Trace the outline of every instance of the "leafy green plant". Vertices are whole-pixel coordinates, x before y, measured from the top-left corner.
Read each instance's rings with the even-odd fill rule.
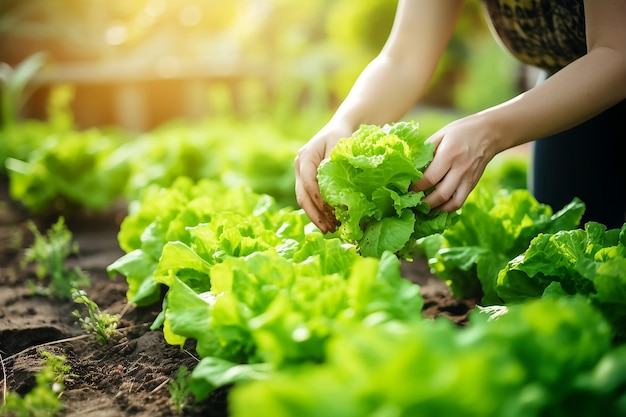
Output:
[[[43,67],[47,59],[47,54],[43,52],[39,52],[30,56],[13,68],[4,62],[0,62],[0,107],[2,111],[2,116],[0,120],[0,126],[4,126],[16,123],[21,108],[34,90],[31,83],[33,78]]]
[[[412,191],[409,187],[423,176],[423,172],[433,157],[434,145],[425,141],[426,137],[420,134],[419,127],[415,122],[400,122],[382,127],[372,125],[362,125],[351,137],[341,139],[331,153],[329,158],[321,163],[318,170],[318,180],[322,197],[334,210],[334,214],[339,223],[338,232],[340,237],[358,246],[362,255],[379,257],[386,250],[410,259],[413,255],[416,239],[441,232],[454,223],[459,213],[449,213],[437,210],[431,211],[430,206],[422,200],[426,193]]]
[[[1,127],[0,132],[1,137],[0,144],[0,173],[9,174],[8,165],[30,160],[33,154],[40,152],[51,142],[56,142],[57,135],[63,135],[74,129],[73,115],[70,108],[70,102],[73,96],[73,91],[71,87],[66,85],[61,85],[51,88],[47,106],[47,120],[32,119],[9,123]],[[12,195],[15,199],[20,196]]]
[[[59,217],[56,223],[51,226],[45,236],[40,232],[32,220],[28,225],[35,238],[32,246],[25,251],[22,261],[22,267],[31,264],[35,264],[37,278],[41,280],[50,279],[48,287],[42,288],[31,282],[31,287],[34,292],[45,295],[53,295],[63,299],[72,299],[72,289],[90,285],[90,278],[78,267],[67,267],[66,262],[68,257],[78,253],[78,244],[73,241],[72,234],[67,228],[63,217]]]
[[[186,366],[181,366],[178,371],[175,379],[170,380],[168,387],[168,391],[170,396],[170,403],[172,407],[177,414],[182,415],[184,411],[188,406],[191,399],[192,392],[190,387],[189,380],[190,372]]]
[[[209,266],[221,261],[226,255],[243,256],[257,250],[272,248],[282,243],[287,250],[290,243],[303,238],[305,225],[310,223],[304,212],[280,208],[272,197],[255,193],[245,186],[231,186],[215,181],[205,179],[194,183],[190,178],[180,177],[167,188],[151,187],[144,194],[143,198],[133,205],[133,212],[122,221],[118,238],[121,248],[128,253],[107,267],[109,274],[119,273],[125,276],[128,283],[127,297],[131,303],[138,305],[151,305],[161,298],[160,284],[153,277],[158,264],[172,261],[169,269],[186,271],[178,266],[182,263],[178,253],[193,247],[202,255]],[[205,288],[210,283],[205,270],[198,274],[194,288]]]
[[[271,250],[254,253],[245,257],[229,257],[211,269],[211,290],[197,293],[177,277],[167,277],[168,290],[164,332],[167,342],[181,344],[188,337],[197,339],[197,352],[202,359],[193,371],[192,389],[198,398],[204,398],[211,390],[223,385],[244,380],[250,375],[240,372],[239,364],[254,364],[253,373],[304,363],[323,361],[326,342],[341,329],[342,323],[361,323],[370,327],[389,321],[421,318],[423,302],[417,286],[400,276],[400,260],[388,251],[380,258],[364,258],[357,255],[354,247],[344,246],[339,238],[325,240],[320,232],[311,235],[293,257],[288,259]],[[190,277],[193,266],[186,264]]]
[[[585,207],[580,199],[575,199],[556,213],[550,206],[539,203],[528,190],[510,190],[502,189],[496,192],[484,187],[477,187],[469,196],[463,207],[457,223],[447,229],[443,233],[420,240],[418,244],[426,253],[430,267],[437,276],[447,282],[453,294],[459,298],[480,300],[483,305],[501,304],[502,300],[498,297],[495,288],[499,271],[506,266],[507,262],[526,250],[531,240],[540,233],[548,233],[576,228],[579,224]]]
[[[85,292],[81,290],[74,290],[72,293],[73,302],[85,305],[89,314],[84,318],[78,310],[74,310],[73,314],[78,320],[84,330],[88,333],[94,335],[98,344],[102,345],[106,344],[109,340],[117,334],[118,315],[113,315],[101,312],[97,304],[89,298]]]
[[[23,396],[13,392],[9,392],[6,397],[4,406],[0,410],[0,416],[15,417],[54,417],[61,411],[63,403],[60,399],[60,395],[65,388],[65,383],[73,381],[78,375],[71,373],[71,366],[66,363],[66,358],[63,354],[58,356],[48,352],[42,352],[42,368],[35,373],[35,385],[28,393]]]
[[[123,197],[129,174],[132,151],[125,143],[125,137],[120,134],[107,133],[95,128],[81,131],[73,129],[55,133],[50,129],[47,133],[46,140],[21,159],[14,157],[7,158],[5,163],[9,176],[10,196],[23,203],[30,211],[36,213],[56,212],[65,213],[82,208],[100,211],[110,208],[116,200]]]
[[[525,252],[510,261],[498,274],[496,288],[498,294],[507,304],[544,296],[566,296],[577,294],[585,296],[603,312],[621,340],[626,342],[626,223],[619,229],[607,230],[605,226],[596,222],[588,222],[583,229],[563,230],[553,233],[543,233],[534,238]]]
[[[66,383],[71,382],[79,376],[71,372],[72,366],[66,363],[67,359],[65,355],[55,355],[49,352],[45,351],[40,354],[43,358],[42,365],[47,368],[49,368],[54,377],[52,381],[64,388]]]
[[[597,416],[618,417],[626,414],[626,346],[612,347],[610,328],[602,316],[581,297],[537,300],[508,307],[508,312],[495,319],[475,309],[466,328],[458,328],[446,319],[393,322],[380,326],[345,326],[327,345],[327,360],[320,364],[309,363],[280,370],[234,387],[229,396],[230,413],[234,417],[254,415],[311,417],[316,416],[350,417],[355,416],[465,416],[484,417]]]

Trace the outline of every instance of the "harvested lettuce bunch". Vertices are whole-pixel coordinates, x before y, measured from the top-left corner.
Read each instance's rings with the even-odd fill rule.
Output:
[[[362,125],[351,137],[341,139],[331,152],[330,157],[322,162],[318,169],[318,181],[323,199],[334,209],[334,214],[339,223],[337,232],[341,238],[357,245],[362,255],[378,257],[385,251],[393,252],[404,258],[410,258],[414,248],[416,239],[443,231],[455,220],[458,214],[431,210],[428,204],[422,200],[426,193],[410,191],[409,186],[421,178],[426,167],[432,161],[435,145],[425,142],[425,136],[420,134],[418,125],[413,122],[400,122],[386,126]]]

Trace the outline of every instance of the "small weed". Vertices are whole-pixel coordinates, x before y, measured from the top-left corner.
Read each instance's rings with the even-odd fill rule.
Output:
[[[170,395],[170,403],[173,409],[177,414],[182,415],[184,410],[189,404],[191,393],[189,382],[190,371],[185,366],[181,366],[178,370],[176,378],[171,380],[168,386],[168,390]]]
[[[62,402],[59,397],[61,393],[65,388],[65,383],[73,380],[77,375],[70,373],[72,367],[67,365],[65,355],[57,356],[47,352],[42,352],[42,368],[35,373],[35,386],[26,394],[22,396],[14,392],[9,392],[6,397],[4,406],[0,410],[0,416],[23,417],[52,417],[57,415],[61,410],[62,406]]]
[[[32,263],[36,265],[36,275],[41,280],[50,277],[50,285],[46,288],[40,288],[34,282],[29,282],[32,292],[44,295],[54,295],[62,299],[71,299],[73,289],[90,285],[90,281],[83,271],[76,267],[68,269],[65,264],[68,256],[78,253],[78,245],[72,241],[72,234],[66,227],[63,217],[60,217],[56,223],[48,230],[46,236],[42,235],[33,222],[29,222],[28,226],[35,238],[33,246],[27,249],[22,260],[22,267]]]
[[[41,352],[43,358],[42,365],[46,368],[50,369],[54,378],[53,380],[55,384],[60,384],[64,388],[66,383],[72,382],[79,376],[71,372],[71,366],[66,363],[66,355],[55,355],[49,352]]]
[[[73,314],[79,321],[83,329],[88,333],[94,335],[98,344],[104,345],[117,333],[118,315],[113,315],[106,313],[102,313],[96,303],[90,299],[84,291],[74,289],[72,293],[72,298],[75,303],[83,304],[87,307],[88,315],[84,318],[78,310],[74,310]]]

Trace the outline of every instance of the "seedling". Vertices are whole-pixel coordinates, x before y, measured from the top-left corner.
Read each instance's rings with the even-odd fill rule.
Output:
[[[170,395],[170,403],[173,409],[177,414],[182,415],[184,410],[189,404],[191,393],[189,378],[190,373],[186,366],[182,365],[178,370],[176,378],[171,380],[168,386],[168,390]]]
[[[117,333],[118,315],[113,315],[101,312],[97,304],[89,298],[84,291],[74,289],[72,292],[72,298],[74,302],[86,305],[89,314],[84,318],[78,310],[74,310],[73,314],[78,320],[84,330],[88,333],[94,335],[98,344],[104,345]]]
[[[50,277],[50,282],[47,288],[40,288],[33,282],[29,283],[33,292],[44,295],[54,295],[62,299],[71,299],[73,289],[90,285],[90,280],[84,272],[77,267],[67,268],[66,263],[68,256],[78,253],[78,245],[72,241],[72,234],[66,227],[63,217],[60,217],[56,223],[48,230],[46,235],[41,234],[33,222],[29,222],[28,226],[35,238],[33,246],[27,249],[22,260],[22,267],[32,263],[36,265],[36,274],[40,281]]]
[[[56,355],[45,351],[40,354],[44,358],[41,364],[52,372],[53,379],[53,383],[60,387],[61,392],[67,382],[72,382],[79,376],[71,372],[71,366],[66,363],[66,355]]]
[[[73,380],[77,375],[70,373],[72,367],[66,364],[66,359],[65,355],[57,356],[47,352],[42,352],[42,368],[35,373],[35,386],[26,394],[22,396],[14,392],[9,392],[6,397],[4,406],[0,410],[0,416],[25,417],[52,417],[57,415],[61,410],[62,406],[62,402],[59,397],[62,392],[65,388],[65,383]]]

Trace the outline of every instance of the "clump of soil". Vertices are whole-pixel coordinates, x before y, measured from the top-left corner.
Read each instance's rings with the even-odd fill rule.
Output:
[[[103,312],[120,315],[118,336],[102,346],[78,327],[72,311],[80,307],[75,303],[32,294],[26,282],[36,279],[33,269],[20,265],[24,250],[32,244],[33,237],[27,226],[28,222],[35,219],[9,198],[6,183],[0,180],[0,241],[0,352],[6,375],[0,375],[0,383],[6,384],[6,390],[26,394],[35,384],[34,373],[41,367],[41,353],[45,351],[58,355],[65,355],[77,377],[67,383],[62,395],[64,406],[61,416],[71,417],[123,417],[130,416],[161,417],[177,416],[171,406],[168,385],[183,365],[192,370],[198,361],[192,340],[182,349],[166,343],[160,330],[149,330],[161,307],[137,308],[127,303],[126,295],[127,286],[123,276],[109,277],[105,268],[123,254],[117,243],[117,233],[124,213],[119,211],[103,214],[89,214],[73,219],[66,219],[68,227],[79,247],[79,253],[68,261],[87,273],[93,285],[84,290]],[[429,272],[425,259],[418,259],[413,262],[403,264],[403,276],[420,285],[424,301],[423,316],[431,318],[444,316],[461,325],[465,324],[469,312],[474,306],[472,302],[454,299],[443,282]],[[228,417],[228,387],[214,391],[205,401],[191,404],[185,411],[185,416]],[[39,229],[45,231],[52,221],[38,218]]]

